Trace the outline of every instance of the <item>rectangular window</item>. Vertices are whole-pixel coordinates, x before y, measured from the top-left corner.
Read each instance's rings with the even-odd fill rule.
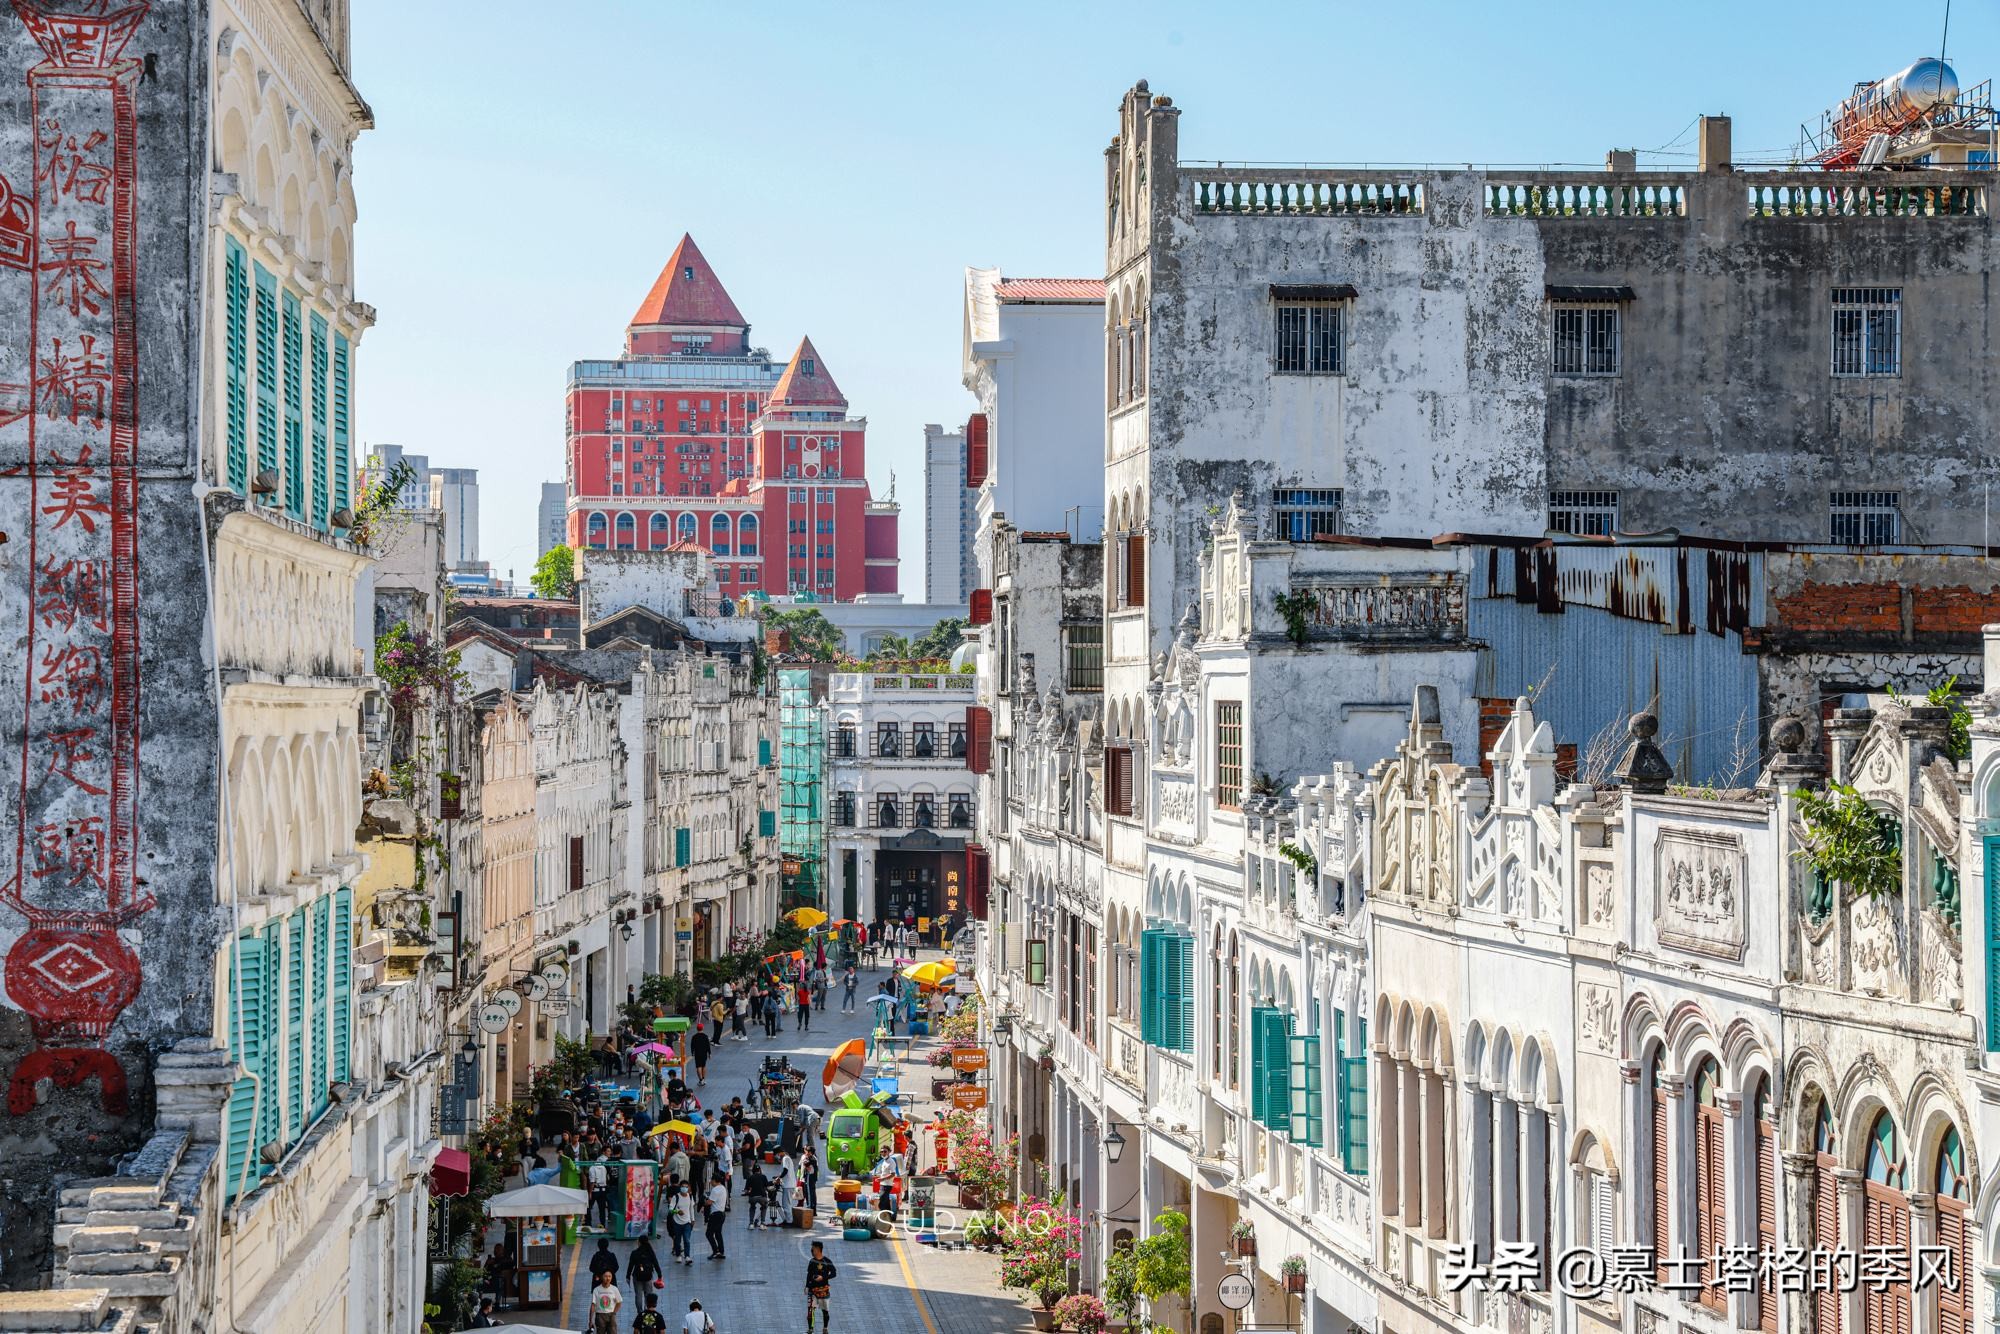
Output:
[[[1832,295],[1832,374],[1837,377],[1894,377],[1900,375],[1900,289],[1891,288],[1836,289]]]
[[[1105,749],[1105,787],[1104,798],[1106,813],[1128,817],[1133,814],[1134,794],[1134,753],[1130,747],[1114,746]]]
[[[254,264],[255,306],[257,471],[276,474],[279,466],[278,400],[279,396],[279,324],[276,276],[260,264]]]
[[[1037,938],[1026,940],[1025,963],[1027,985],[1036,986],[1047,985],[1047,961],[1048,943],[1046,939]]]
[[[1276,335],[1275,370],[1281,374],[1314,374],[1339,375],[1344,373],[1343,306],[1335,301],[1334,302],[1282,303],[1276,306]]]
[[[1900,491],[1835,491],[1830,498],[1830,542],[1851,545],[1885,545],[1900,542]]]
[[[229,1004],[229,1052],[234,1064],[249,1073],[232,1085],[226,1121],[226,1195],[231,1198],[258,1182],[262,1170],[256,1153],[261,1143],[256,1076],[264,1078],[266,1101],[275,1096],[277,1083],[275,1063],[266,1064],[267,1038],[263,1023],[266,987],[275,985],[275,978],[267,978],[265,943],[253,935],[244,935],[235,940]]]
[[[1237,809],[1241,807],[1243,791],[1243,768],[1242,703],[1237,701],[1217,701],[1215,723],[1216,756],[1215,767],[1218,806],[1225,809]]]
[[[1295,1035],[1290,1037],[1289,1106],[1287,1110],[1287,1133],[1295,1143],[1310,1147],[1321,1147],[1324,1143],[1323,1073],[1319,1035]]]
[[[1552,312],[1551,337],[1551,372],[1557,375],[1576,376],[1615,376],[1620,373],[1621,350],[1621,311],[1617,305],[1567,305],[1555,307]]]
[[[303,428],[303,362],[302,307],[298,297],[287,288],[280,293],[284,319],[282,334],[284,385],[283,389],[285,474],[284,491],[286,512],[295,519],[304,520],[306,516],[306,473]]]
[[[1101,693],[1103,686],[1103,628],[1100,622],[1068,624],[1062,627],[1066,673],[1065,689],[1075,693]]]
[[[350,499],[349,384],[350,346],[345,336],[335,333],[333,345],[332,380],[332,461],[333,504],[336,510],[348,508]]]
[[[311,523],[315,528],[326,529],[329,510],[329,468],[327,420],[328,360],[328,327],[322,316],[314,311],[309,320],[311,444]]]
[[[1341,488],[1275,489],[1272,494],[1273,514],[1273,540],[1309,543],[1322,536],[1340,534],[1344,492]]]
[[[1334,1025],[1336,1037],[1336,1070],[1341,1161],[1343,1169],[1352,1175],[1366,1175],[1368,1168],[1368,1144],[1367,1025],[1365,1019],[1357,1022],[1358,1035],[1352,1053],[1346,1050],[1344,1016],[1336,1010]]]
[[[920,723],[911,724],[911,753],[914,758],[928,759],[937,757],[937,747],[934,723]]]
[[[876,756],[893,757],[900,756],[902,752],[900,724],[892,722],[878,723],[876,751]]]
[[[246,250],[232,237],[226,237],[224,287],[226,388],[225,419],[225,474],[228,486],[239,494],[249,494],[248,443],[249,287]]]
[[[1555,532],[1578,535],[1609,536],[1615,532],[1618,522],[1619,492],[1614,490],[1551,490],[1548,502],[1548,528]]]

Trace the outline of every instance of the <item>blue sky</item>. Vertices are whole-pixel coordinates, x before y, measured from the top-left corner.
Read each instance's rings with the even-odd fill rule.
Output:
[[[1691,166],[1696,113],[1732,114],[1737,159],[1782,155],[1854,81],[1886,75],[1939,48],[1943,3],[1514,3],[1128,4],[763,4],[356,0],[352,68],[377,121],[357,147],[357,293],[380,313],[362,348],[356,409],[363,439],[427,451],[435,463],[481,470],[483,557],[527,579],[540,481],[561,479],[562,393],[569,362],[617,352],[625,323],[683,231],[691,231],[764,345],[783,357],[808,333],[869,430],[870,474],[880,495],[893,469],[903,504],[903,593],[921,597],[921,439],[924,422],[961,423],[973,405],[959,382],[962,267],[999,264],[1011,276],[1101,275],[1102,156],[1123,90],[1140,77],[1180,106],[1182,157],[1273,162],[1599,163],[1610,146],[1668,150],[1642,166]],[[1957,0],[1947,54],[1967,87],[2000,71],[2000,4]]]

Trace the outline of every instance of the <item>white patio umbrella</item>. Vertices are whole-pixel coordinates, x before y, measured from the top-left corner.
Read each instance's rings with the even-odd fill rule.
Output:
[[[495,1195],[486,1202],[485,1210],[488,1216],[499,1218],[523,1218],[582,1215],[588,1208],[588,1195],[584,1190],[548,1184],[526,1186]]]

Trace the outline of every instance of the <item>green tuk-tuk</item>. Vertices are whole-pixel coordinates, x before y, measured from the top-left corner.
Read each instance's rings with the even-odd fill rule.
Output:
[[[828,1144],[827,1157],[828,1170],[853,1179],[866,1179],[882,1154],[891,1145],[893,1128],[902,1120],[889,1095],[878,1095],[865,1100],[854,1092],[848,1092],[828,1119],[826,1132]]]

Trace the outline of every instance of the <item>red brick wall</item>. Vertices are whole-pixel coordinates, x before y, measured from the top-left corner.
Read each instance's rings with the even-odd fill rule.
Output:
[[[1774,627],[1801,632],[1977,636],[1984,624],[2000,621],[2000,590],[1984,592],[1962,585],[1940,587],[1908,586],[1892,583],[1806,583],[1793,593],[1773,599]]]

